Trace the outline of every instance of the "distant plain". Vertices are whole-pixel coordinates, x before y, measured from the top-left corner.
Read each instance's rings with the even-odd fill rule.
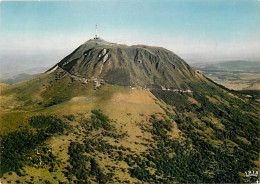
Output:
[[[191,64],[194,68],[198,70],[207,77],[220,84],[230,89],[237,90],[260,90],[260,61],[227,61],[227,62],[205,63],[193,63]]]

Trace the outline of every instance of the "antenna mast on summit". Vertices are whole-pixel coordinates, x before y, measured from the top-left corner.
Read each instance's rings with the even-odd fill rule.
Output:
[[[97,25],[96,23],[95,30],[95,39],[98,39],[97,34]]]

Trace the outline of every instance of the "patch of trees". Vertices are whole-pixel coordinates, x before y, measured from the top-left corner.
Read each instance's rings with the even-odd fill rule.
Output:
[[[58,118],[54,116],[46,116],[40,115],[38,116],[34,116],[29,119],[29,123],[32,127],[45,132],[46,133],[53,134],[60,133],[58,134],[63,134],[66,128],[67,130],[70,126],[59,118]]]
[[[101,110],[91,110],[92,114],[90,118],[91,119],[87,119],[83,120],[82,119],[81,126],[87,130],[87,132],[90,132],[94,130],[99,130],[97,129],[103,128],[105,130],[110,131],[114,130],[114,126],[112,125],[111,124],[111,120],[107,117],[109,116],[104,115]]]
[[[199,95],[195,94],[194,97],[197,101],[205,106],[204,111],[208,111],[209,113],[213,113],[216,118],[220,120],[223,125],[224,125],[226,130],[222,131],[223,138],[227,138],[238,144],[242,149],[245,145],[235,137],[240,136],[247,138],[246,139],[251,142],[251,149],[246,151],[256,151],[260,149],[260,145],[256,144],[259,136],[260,126],[259,127],[260,120],[242,111],[246,111],[249,109],[244,109],[242,104],[242,107],[241,104],[245,103],[241,100],[232,100],[233,106],[229,108],[226,104],[222,103],[218,104],[214,104],[207,99],[203,95]],[[217,127],[209,123],[204,121],[206,125],[211,127],[216,133],[220,131]],[[198,112],[194,111],[198,116],[200,116]],[[207,104],[211,104],[212,105],[207,105]]]
[[[63,117],[70,121],[74,121],[75,120],[75,116],[72,114],[68,115],[63,115]]]
[[[87,162],[90,160],[84,155],[85,149],[84,145],[81,144],[77,142],[72,142],[71,144],[70,142],[69,153],[70,157],[69,161],[72,167],[72,168],[69,169],[70,173],[69,174],[75,175],[77,179],[82,180],[87,180],[88,178],[89,172]],[[69,179],[71,179],[70,177]]]
[[[69,154],[70,158],[69,161],[72,167],[68,168],[68,173],[66,173],[69,180],[72,180],[74,175],[75,176],[77,180],[74,181],[74,183],[81,183],[79,182],[88,183],[91,178],[95,178],[99,183],[105,183],[111,181],[112,181],[113,173],[105,174],[102,171],[97,161],[93,158],[85,155],[85,152],[86,148],[84,145],[77,142],[71,142],[69,148]]]
[[[173,94],[173,92],[156,91],[152,91],[154,95],[163,100],[168,104],[175,106],[177,110],[177,115],[176,122],[179,128],[187,140],[185,144],[178,144],[177,148],[175,145],[177,141],[172,141],[165,135],[168,130],[159,128],[155,126],[153,131],[155,136],[160,138],[153,137],[158,142],[157,148],[150,151],[147,159],[151,160],[155,165],[157,170],[155,175],[163,174],[163,178],[164,182],[174,181],[183,182],[192,182],[196,183],[200,182],[213,183],[215,182],[220,183],[235,183],[248,182],[248,178],[242,177],[240,173],[257,167],[254,162],[258,157],[257,153],[260,148],[258,140],[260,128],[259,123],[259,119],[253,115],[246,112],[256,112],[257,107],[246,103],[240,99],[232,97],[218,90],[210,88],[204,91],[210,96],[213,94],[228,102],[230,106],[220,101],[217,104],[212,102],[205,96],[206,94],[195,91],[191,94]],[[224,127],[221,129],[213,123],[207,120],[203,117],[213,117],[219,120]],[[191,105],[187,98],[189,96],[193,98],[202,106]],[[194,121],[185,111],[190,111],[197,116],[198,120]],[[213,130],[211,134],[205,134],[203,130],[210,128]],[[236,143],[235,146],[229,146],[228,141]],[[211,139],[218,141],[219,144],[213,143]]]
[[[22,129],[11,132],[1,137],[1,177],[5,172],[15,171],[19,175],[21,175],[21,170],[24,165],[32,163],[32,165],[38,162],[36,158],[32,157],[35,153],[33,152],[38,146],[43,144],[50,136],[57,134],[62,134],[69,126],[59,118],[52,116],[34,116],[29,119],[29,124],[35,129],[31,129],[27,127]],[[41,157],[44,159],[45,158],[51,162],[53,161],[51,155]]]
[[[91,119],[92,125],[94,128],[95,129],[102,128],[106,130],[112,130],[113,126],[110,125],[111,120],[107,117],[109,116],[104,115],[101,110],[91,110],[92,114]]]
[[[132,168],[134,169],[130,169],[130,173],[131,177],[133,177],[137,178],[142,181],[146,182],[153,181],[155,178],[155,176],[151,174],[150,173],[149,171],[143,168],[137,167]]]
[[[2,148],[1,159],[1,176],[5,173],[7,172],[14,171],[19,175],[21,175],[20,169],[29,161],[28,158],[31,154],[31,151],[35,149],[38,145],[44,142],[47,138],[47,134],[41,131],[37,133],[36,134],[32,132],[33,131],[28,129],[24,129],[22,130],[18,130],[11,132],[6,135],[2,137],[1,144]]]
[[[219,183],[239,183],[248,181],[240,175],[240,173],[256,166],[252,161],[257,159],[257,155],[252,154],[237,146],[233,146],[231,147],[224,142],[225,144],[215,145],[208,141],[202,133],[196,132],[194,126],[191,126],[189,130],[184,129],[186,140],[185,142],[178,140],[173,140],[165,134],[171,130],[166,128],[163,121],[162,121],[151,118],[152,124],[157,126],[152,126],[152,131],[158,147],[149,150],[141,154],[142,156],[137,157],[129,155],[128,154],[125,160],[130,167],[136,166],[133,169],[129,169],[131,176],[146,182],[148,181],[153,182],[161,182],[165,183],[169,182],[210,183],[218,182]],[[152,175],[147,172],[147,167],[151,167],[155,168],[156,172]],[[157,123],[161,123],[161,125],[156,125]]]

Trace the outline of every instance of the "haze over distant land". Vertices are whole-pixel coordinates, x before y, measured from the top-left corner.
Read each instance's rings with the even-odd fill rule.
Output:
[[[259,33],[260,27],[260,2],[256,0],[234,0],[204,1],[200,0],[196,1],[188,0],[161,1],[157,0],[149,1],[109,1],[101,0],[99,1],[79,1],[75,2],[63,1],[3,1],[0,5],[0,62],[3,70],[6,70],[5,65],[10,62],[13,66],[21,62],[25,68],[32,68],[31,63],[38,66],[44,67],[48,67],[61,60],[65,53],[71,52],[74,48],[94,36],[94,24],[98,24],[98,35],[108,41],[131,45],[138,44],[161,46],[173,51],[188,62],[204,62],[226,60],[260,60],[260,37]]]
[[[203,74],[219,84],[220,84],[230,89],[239,90],[260,90],[260,61],[224,61],[226,62],[202,63],[194,63],[190,64],[196,69],[203,73]]]

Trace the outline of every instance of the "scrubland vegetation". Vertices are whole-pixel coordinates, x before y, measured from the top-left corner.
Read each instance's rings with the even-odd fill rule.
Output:
[[[149,117],[147,124],[138,124],[141,130],[150,134],[152,139],[145,144],[147,150],[138,154],[130,148],[123,145],[119,146],[108,141],[103,137],[107,137],[117,142],[130,136],[126,133],[118,133],[114,125],[115,121],[110,119],[100,110],[92,110],[89,118],[78,119],[73,115],[68,115],[61,118],[41,115],[28,118],[29,126],[6,134],[1,139],[2,151],[1,174],[16,172],[21,177],[27,175],[23,166],[28,165],[35,167],[46,167],[52,174],[59,166],[59,159],[45,143],[51,136],[67,134],[76,130],[68,122],[79,120],[83,139],[82,141],[70,141],[68,148],[69,164],[63,170],[65,181],[60,183],[72,182],[77,183],[88,183],[129,182],[115,176],[119,169],[130,176],[144,182],[169,183],[167,182],[211,183],[236,182],[234,183],[250,182],[250,178],[245,178],[242,173],[257,167],[256,162],[258,158],[259,143],[257,142],[259,129],[257,119],[248,113],[253,110],[253,106],[247,107],[243,113],[239,113],[238,108],[243,106],[243,102],[233,99],[232,103],[234,107],[231,111],[223,102],[218,105],[214,104],[205,97],[196,93],[185,95],[179,93],[169,92],[153,91],[154,95],[172,105],[178,113],[174,115],[168,113],[169,118],[164,119],[155,114]],[[179,138],[173,139],[170,134],[176,125],[181,131]],[[100,164],[107,157],[113,161],[116,166]],[[189,96],[197,100],[197,105],[186,100]],[[220,123],[214,123],[205,117],[218,118]],[[128,167],[120,167],[120,163],[126,163]],[[223,125],[221,129],[219,124]]]
[[[188,93],[158,90],[150,90],[155,97],[154,102],[160,107],[164,113],[145,114],[141,113],[135,114],[125,111],[122,121],[130,121],[120,125],[117,119],[111,119],[110,115],[99,109],[90,110],[86,113],[62,114],[61,110],[58,116],[50,115],[50,110],[41,115],[39,114],[40,108],[52,108],[54,111],[61,107],[56,104],[46,107],[40,103],[36,115],[26,114],[26,122],[2,135],[1,136],[1,178],[8,182],[47,183],[108,183],[112,182],[125,183],[137,182],[160,183],[182,182],[197,183],[231,183],[254,182],[255,177],[245,177],[244,172],[250,170],[257,170],[258,166],[259,136],[259,104],[254,97],[248,97],[240,93],[235,93],[219,86],[217,88],[210,86],[204,89],[198,89],[202,86],[191,85],[192,93]],[[41,172],[48,173],[43,177],[39,176],[35,177],[28,172],[28,167],[38,169],[45,169]],[[134,131],[122,128],[130,124]],[[52,146],[58,144],[58,149]],[[62,105],[65,102],[57,102]],[[55,138],[57,141],[54,145]]]

